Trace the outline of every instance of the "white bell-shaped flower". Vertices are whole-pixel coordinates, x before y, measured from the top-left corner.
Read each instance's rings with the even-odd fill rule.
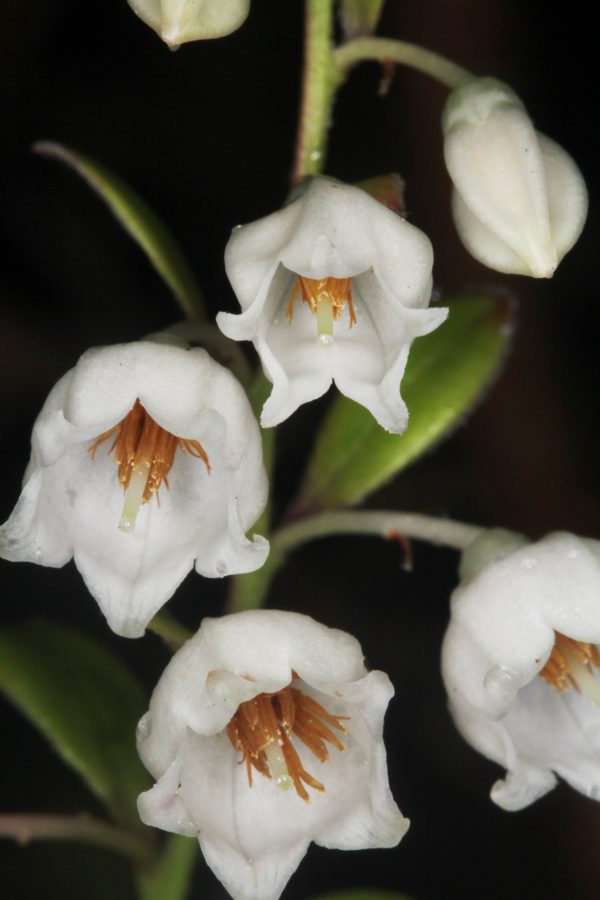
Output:
[[[462,569],[466,579],[452,595],[450,623],[442,647],[442,669],[452,715],[460,732],[476,749],[508,770],[505,778],[494,785],[490,796],[502,808],[513,811],[529,804],[555,786],[557,774],[583,794],[600,800],[600,651],[600,542],[558,531],[533,544],[515,536],[512,549],[502,531],[494,553],[494,532],[490,532],[465,551]]]
[[[181,44],[196,40],[222,37],[236,30],[244,21],[248,15],[250,0],[128,0],[129,5],[136,14],[159,35],[171,49],[177,49]]]
[[[432,287],[432,248],[426,235],[359,189],[325,177],[315,177],[303,185],[299,196],[282,209],[254,223],[235,229],[225,251],[226,270],[243,311],[238,315],[220,313],[216,321],[223,332],[233,340],[253,340],[273,390],[263,409],[261,423],[265,427],[277,425],[291,415],[299,406],[324,394],[334,380],[340,392],[366,407],[386,430],[400,434],[407,427],[408,413],[399,391],[412,339],[435,329],[446,318],[447,309],[428,309]]]
[[[140,636],[151,617],[170,597],[193,565],[200,574],[211,577],[256,570],[268,555],[268,542],[257,536],[251,541],[244,536],[265,507],[268,487],[262,461],[261,434],[243,389],[230,372],[212,360],[204,350],[143,341],[88,350],[53,388],[35,424],[32,437],[32,453],[20,498],[9,520],[0,528],[0,556],[59,568],[72,558],[115,633],[130,637]]]
[[[587,192],[582,176],[571,157],[555,142],[536,131],[521,101],[510,87],[495,79],[486,77],[470,79],[450,94],[443,116],[444,150],[446,164],[454,185],[452,203],[454,220],[462,241],[473,256],[487,266],[501,272],[551,278],[558,264],[580,235],[587,215]]]
[[[359,643],[347,633],[325,627],[304,615],[273,610],[254,610],[204,621],[199,632],[178,651],[163,673],[138,730],[138,749],[143,762],[157,782],[153,788],[139,796],[138,807],[143,822],[169,831],[198,838],[205,860],[235,900],[277,900],[312,840],[326,848],[351,850],[395,846],[409,827],[390,794],[382,733],[384,712],[394,691],[385,673],[366,671]]]

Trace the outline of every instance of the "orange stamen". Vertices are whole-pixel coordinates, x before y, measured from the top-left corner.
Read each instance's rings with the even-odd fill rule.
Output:
[[[549,658],[545,665],[539,674],[560,694],[572,687],[579,692],[581,688],[572,670],[574,661],[591,673],[594,667],[600,667],[600,653],[596,645],[577,641],[555,631],[555,643]]]
[[[94,460],[98,447],[114,436],[114,439],[108,451],[113,454],[117,467],[119,481],[126,492],[134,470],[144,467],[148,471],[142,502],[148,502],[155,494],[158,502],[158,493],[162,483],[169,489],[168,474],[173,464],[177,448],[203,461],[209,475],[211,470],[207,455],[202,446],[198,441],[175,436],[161,427],[147,412],[137,398],[134,406],[121,422],[100,435],[88,449]]]
[[[268,779],[272,777],[269,759],[269,748],[274,747],[279,751],[287,773],[298,795],[307,803],[310,799],[304,784],[322,792],[326,788],[304,769],[299,755],[292,742],[292,736],[296,736],[322,763],[330,757],[327,742],[343,753],[345,747],[328,725],[343,733],[348,731],[342,722],[349,717],[332,715],[315,700],[299,690],[288,686],[279,692],[259,694],[254,698],[241,704],[227,726],[227,734],[235,750],[243,754],[240,763],[246,763],[249,787],[252,787],[252,767]]]
[[[347,304],[349,313],[349,329],[357,322],[351,290],[351,278],[341,278],[328,277],[321,279],[312,279],[298,275],[286,309],[286,315],[290,323],[292,322],[295,301],[299,293],[303,302],[308,304],[312,313],[316,315],[319,303],[324,302],[331,303],[334,321],[339,319]]]

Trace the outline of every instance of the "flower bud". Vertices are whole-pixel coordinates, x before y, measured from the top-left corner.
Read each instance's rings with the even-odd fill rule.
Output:
[[[587,212],[587,192],[582,176],[571,157],[555,142],[536,131],[521,101],[508,86],[492,78],[471,79],[450,94],[443,116],[444,151],[447,168],[454,184],[452,203],[454,220],[462,241],[473,256],[485,265],[502,272],[540,277],[551,277],[561,259],[574,244],[582,230]]]
[[[196,40],[222,37],[237,29],[248,15],[250,0],[127,0],[135,13],[159,35],[171,49],[176,49],[183,43]]]

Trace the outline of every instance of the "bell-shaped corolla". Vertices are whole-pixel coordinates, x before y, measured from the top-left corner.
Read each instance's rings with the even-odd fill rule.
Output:
[[[409,826],[390,794],[383,737],[383,716],[394,689],[383,671],[366,671],[359,643],[346,632],[328,628],[301,614],[271,610],[254,610],[203,621],[199,632],[180,649],[164,671],[138,729],[138,751],[157,784],[139,797],[137,806],[144,823],[198,839],[205,860],[235,900],[277,900],[312,841],[326,848],[349,850],[396,846]]]
[[[299,406],[324,394],[334,380],[340,392],[366,407],[384,429],[399,434],[407,428],[408,412],[399,390],[412,340],[435,329],[446,319],[447,309],[427,308],[431,298],[433,251],[426,235],[360,189],[326,177],[315,177],[302,184],[298,196],[282,209],[252,224],[235,228],[225,251],[225,268],[243,310],[239,315],[219,313],[216,324],[233,340],[253,340],[273,389],[262,411],[261,425],[275,426],[290,416]]]
[[[193,565],[203,576],[216,577],[259,569],[268,554],[268,542],[260,536],[248,541],[244,533],[256,522],[266,503],[268,487],[263,465],[260,431],[243,388],[230,372],[210,358],[206,351],[147,341],[90,349],[53,388],[33,428],[31,457],[20,498],[9,520],[0,529],[0,557],[60,568],[72,558],[115,633],[130,637],[141,636],[149,620],[173,593]]]

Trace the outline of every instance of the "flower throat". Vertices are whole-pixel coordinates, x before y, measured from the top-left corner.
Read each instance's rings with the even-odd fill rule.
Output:
[[[558,632],[555,632],[555,642],[550,657],[539,674],[560,694],[572,687],[578,692],[586,694],[600,709],[600,686],[593,673],[593,667],[600,667],[600,653],[595,645],[574,640]]]
[[[272,778],[279,789],[286,790],[294,787],[297,794],[307,803],[310,799],[305,784],[319,791],[324,791],[325,787],[305,770],[291,739],[294,734],[322,763],[329,759],[328,743],[342,752],[346,749],[330,726],[345,734],[348,729],[342,724],[345,717],[332,715],[313,699],[299,690],[289,686],[278,692],[261,694],[241,704],[227,726],[227,733],[234,748],[242,754],[242,761],[246,764],[249,787],[252,787],[252,767],[267,778]]]
[[[147,412],[138,398],[135,404],[122,421],[99,436],[88,450],[94,460],[99,445],[114,437],[108,453],[113,453],[118,471],[118,478],[125,491],[125,499],[121,518],[118,524],[119,529],[126,533],[134,532],[136,519],[140,506],[149,501],[154,494],[159,502],[159,490],[163,482],[169,490],[168,475],[172,467],[177,448],[203,461],[209,475],[211,470],[206,452],[198,441],[175,436],[161,427]]]
[[[314,279],[298,276],[286,309],[286,314],[290,323],[292,323],[295,301],[299,293],[303,302],[307,303],[312,313],[316,316],[318,341],[324,346],[331,346],[333,342],[333,321],[339,319],[347,304],[349,313],[349,329],[355,324],[356,320],[351,289],[351,278],[340,278],[328,277],[321,279]]]

